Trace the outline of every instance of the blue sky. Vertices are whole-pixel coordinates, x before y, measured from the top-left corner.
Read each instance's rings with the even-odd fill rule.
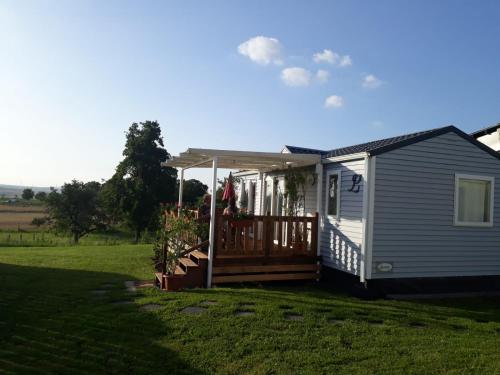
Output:
[[[193,147],[278,151],[286,144],[328,149],[419,130],[453,124],[466,131],[471,131],[500,121],[500,3],[493,1],[238,1],[143,1],[16,1],[0,1],[0,183],[44,186],[61,184],[74,178],[86,181],[110,178],[121,157],[126,129],[133,121],[158,120],[162,126],[167,149],[172,155]],[[207,174],[194,169],[187,175],[208,181]]]

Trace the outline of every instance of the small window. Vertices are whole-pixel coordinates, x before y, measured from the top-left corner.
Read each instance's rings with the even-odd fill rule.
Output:
[[[340,203],[340,171],[334,171],[327,174],[326,193],[326,212],[328,216],[334,216],[337,218],[339,217]]]
[[[493,226],[494,186],[494,179],[493,177],[456,174],[455,179],[455,216],[454,221],[455,225],[464,226]]]

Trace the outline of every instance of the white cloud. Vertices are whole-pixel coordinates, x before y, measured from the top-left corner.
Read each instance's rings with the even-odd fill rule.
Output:
[[[281,74],[281,78],[286,85],[293,86],[309,86],[311,78],[311,73],[307,70],[303,68],[297,67],[287,68],[282,70]]]
[[[324,104],[325,108],[339,108],[343,106],[344,104],[344,100],[341,96],[333,95],[328,97],[327,97]]]
[[[324,63],[334,64],[336,63],[340,56],[336,53],[328,49],[324,49],[323,52],[319,52],[314,54],[313,57],[314,62],[319,63],[326,62]]]
[[[349,55],[345,55],[341,56],[341,55],[328,49],[325,49],[321,52],[315,53],[313,56],[313,61],[317,63],[327,63],[332,65],[336,65],[340,67],[346,67],[352,65],[352,60]]]
[[[344,67],[351,66],[352,64],[352,60],[349,55],[345,55],[341,57],[339,61],[339,65],[340,67]]]
[[[362,85],[364,88],[368,88],[373,89],[378,87],[382,85],[383,83],[382,81],[375,76],[371,74],[367,75],[366,75],[363,80]]]
[[[282,48],[281,44],[278,39],[261,36],[256,36],[246,41],[238,46],[238,52],[255,62],[262,65],[266,65],[273,63],[278,65],[282,64],[281,52]]]
[[[330,74],[327,70],[319,69],[316,74],[316,78],[319,82],[323,83],[327,82],[330,76]]]

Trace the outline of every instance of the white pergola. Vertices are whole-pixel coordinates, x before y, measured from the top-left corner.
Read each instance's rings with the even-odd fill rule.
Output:
[[[228,150],[189,148],[184,152],[180,153],[179,156],[175,156],[162,163],[162,166],[174,167],[180,169],[179,198],[179,210],[182,206],[184,171],[191,168],[212,168],[213,173],[212,180],[212,185],[209,242],[207,282],[207,287],[211,287],[215,233],[215,218],[217,179],[217,174],[218,168],[254,171],[261,173],[265,173],[277,170],[282,170],[288,167],[302,167],[316,165],[316,172],[322,174],[321,156],[316,154],[300,154]],[[321,203],[321,183],[318,183],[318,208]]]

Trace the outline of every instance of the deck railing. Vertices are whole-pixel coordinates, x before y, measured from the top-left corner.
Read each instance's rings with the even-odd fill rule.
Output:
[[[318,214],[312,216],[297,217],[293,216],[264,216],[258,215],[245,219],[236,219],[229,216],[216,215],[216,228],[215,258],[221,258],[225,256],[234,256],[265,257],[299,255],[317,256]]]

